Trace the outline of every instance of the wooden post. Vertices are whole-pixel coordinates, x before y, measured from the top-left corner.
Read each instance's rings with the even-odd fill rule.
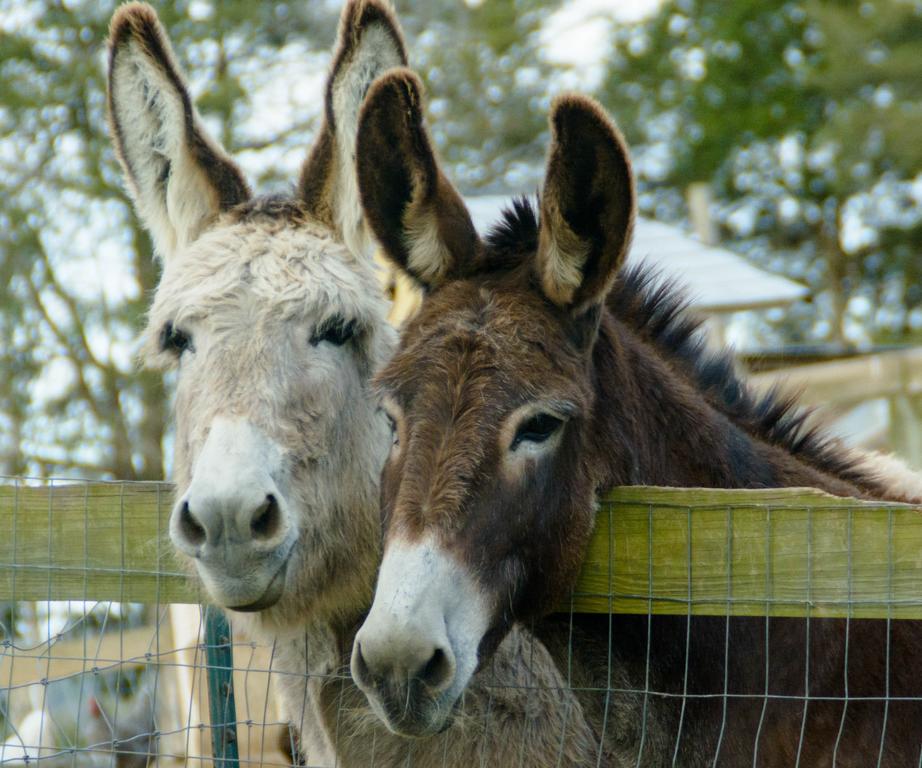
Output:
[[[900,394],[889,398],[890,418],[889,440],[891,449],[905,460],[913,468],[922,469],[922,409],[918,400],[907,394]]]
[[[233,645],[230,627],[223,612],[212,605],[205,608],[205,637],[210,721],[215,768],[237,768],[239,759],[236,723],[237,719],[233,680]]]
[[[205,720],[202,713],[204,655],[201,651],[203,619],[201,606],[190,604],[171,604],[169,610],[172,644],[176,659],[171,676],[176,688],[176,709],[171,713],[177,721],[170,736],[171,742],[170,754],[182,755],[185,765],[204,765],[209,753],[204,736]]]
[[[690,223],[694,232],[704,245],[716,245],[719,239],[717,229],[710,211],[712,200],[711,185],[707,182],[696,182],[688,185],[686,192]]]

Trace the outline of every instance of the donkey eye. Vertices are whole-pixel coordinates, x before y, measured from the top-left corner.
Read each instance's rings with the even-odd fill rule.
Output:
[[[395,420],[391,414],[384,411],[387,417],[391,432],[392,438],[392,445],[395,446],[399,445],[399,433],[397,428],[397,424]]]
[[[160,344],[162,351],[169,352],[173,352],[180,356],[185,350],[194,351],[192,343],[192,339],[189,334],[173,325],[171,322],[167,322],[161,331]]]
[[[311,344],[315,346],[322,342],[327,342],[337,346],[342,346],[355,336],[356,322],[352,320],[347,321],[340,316],[335,316],[322,324],[315,331],[310,340]]]
[[[542,443],[549,439],[563,424],[563,420],[547,413],[540,413],[530,418],[518,427],[509,450],[514,450],[523,442]]]

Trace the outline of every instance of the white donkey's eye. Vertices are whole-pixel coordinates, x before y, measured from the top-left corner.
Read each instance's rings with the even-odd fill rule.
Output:
[[[171,322],[167,322],[161,331],[160,338],[160,346],[162,351],[175,353],[179,356],[186,351],[190,351],[194,352],[194,347],[192,343],[192,338],[190,334],[175,326]]]
[[[310,340],[311,344],[316,346],[322,342],[326,342],[338,346],[342,346],[354,337],[357,325],[355,320],[347,320],[341,316],[337,315],[322,323],[315,331]]]

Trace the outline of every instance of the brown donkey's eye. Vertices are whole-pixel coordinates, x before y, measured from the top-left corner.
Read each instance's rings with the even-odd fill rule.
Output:
[[[390,414],[385,411],[391,431],[392,439],[392,445],[395,446],[399,445],[399,433],[397,427],[396,421]]]
[[[563,420],[547,413],[541,413],[530,418],[519,426],[511,445],[509,449],[514,450],[523,442],[542,443],[549,439],[563,424]]]
[[[356,322],[353,320],[346,321],[342,316],[335,316],[317,328],[310,340],[311,344],[315,346],[322,342],[327,342],[337,346],[342,346],[355,336]]]
[[[160,335],[160,346],[162,351],[174,353],[180,355],[187,350],[194,351],[191,336],[184,331],[174,326],[171,322],[167,322],[163,328]]]

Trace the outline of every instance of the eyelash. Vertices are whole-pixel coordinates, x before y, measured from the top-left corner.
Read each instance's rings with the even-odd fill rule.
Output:
[[[530,442],[538,444],[545,442],[563,425],[563,420],[551,414],[541,413],[530,418],[519,426],[509,449],[514,451],[522,442]]]
[[[395,446],[399,445],[399,434],[396,421],[386,410],[385,414],[388,420],[391,429],[392,435],[392,445]]]
[[[347,321],[341,317],[334,317],[317,328],[311,338],[310,343],[315,346],[323,342],[331,343],[336,346],[342,346],[354,337],[356,329],[356,320],[351,320]]]
[[[160,345],[162,350],[166,352],[173,352],[178,355],[180,355],[187,350],[194,351],[191,336],[184,331],[174,326],[171,322],[168,321],[161,332]]]

